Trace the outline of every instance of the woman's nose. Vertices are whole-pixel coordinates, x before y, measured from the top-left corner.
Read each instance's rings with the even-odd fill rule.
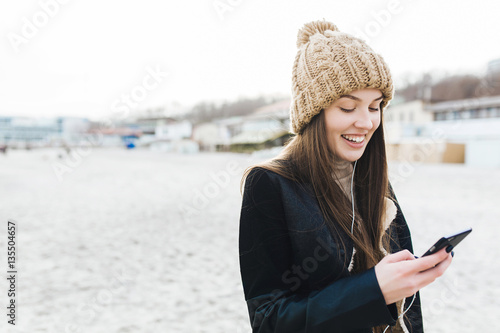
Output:
[[[371,119],[370,114],[368,110],[360,112],[354,125],[359,128],[363,129],[370,130],[373,128],[373,123]]]

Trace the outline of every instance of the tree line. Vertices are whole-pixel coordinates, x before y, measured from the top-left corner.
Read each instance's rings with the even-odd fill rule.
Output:
[[[396,89],[396,95],[401,97],[406,101],[410,101],[420,99],[430,103],[436,103],[440,102],[500,95],[500,71],[491,71],[486,74],[479,76],[470,74],[452,75],[446,76],[441,78],[437,78],[429,73],[423,75],[415,82],[403,84],[403,89]]]

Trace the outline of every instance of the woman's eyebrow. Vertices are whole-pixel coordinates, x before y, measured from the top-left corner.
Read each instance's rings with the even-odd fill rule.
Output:
[[[347,98],[357,101],[361,101],[361,99],[357,97],[352,95],[346,94],[347,95],[343,95],[338,98],[345,98],[343,97]],[[373,101],[377,101],[383,99],[383,95],[381,95],[381,96],[373,100]]]

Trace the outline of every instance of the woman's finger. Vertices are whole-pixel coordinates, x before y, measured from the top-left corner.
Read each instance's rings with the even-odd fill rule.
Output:
[[[440,262],[434,267],[428,269],[419,273],[418,274],[417,276],[419,280],[422,285],[423,286],[427,285],[431,283],[437,278],[443,275],[446,270],[450,265],[452,261],[452,258],[450,254],[447,254],[447,256],[444,260]]]
[[[409,251],[407,250],[403,250],[398,252],[397,252],[388,256],[383,259],[385,259],[387,263],[393,263],[406,260],[415,260],[415,258],[413,254]]]
[[[422,272],[432,268],[436,266],[444,260],[449,256],[449,252],[448,254],[445,249],[443,249],[434,254],[423,257],[421,257],[411,263],[415,270],[419,271],[417,272]]]

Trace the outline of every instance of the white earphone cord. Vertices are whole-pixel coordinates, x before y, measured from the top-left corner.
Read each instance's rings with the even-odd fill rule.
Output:
[[[397,319],[400,319],[411,307],[415,299],[416,295],[417,294],[414,294],[411,301],[409,306],[408,306],[406,310],[402,311],[404,312],[400,314]],[[383,332],[384,333],[385,333],[390,326],[391,325],[387,325],[387,326]]]
[[[357,163],[357,159],[354,164],[354,165],[351,178],[351,183],[350,190],[351,194],[352,212],[352,217],[351,234],[353,234],[353,233],[355,218],[354,196],[353,191],[353,183],[355,171]],[[399,315],[397,319],[400,319],[410,308],[412,306],[416,296],[416,294],[414,294],[412,298],[412,300],[406,310],[405,310]],[[389,329],[390,325],[387,325],[387,326],[383,332],[384,333]]]

